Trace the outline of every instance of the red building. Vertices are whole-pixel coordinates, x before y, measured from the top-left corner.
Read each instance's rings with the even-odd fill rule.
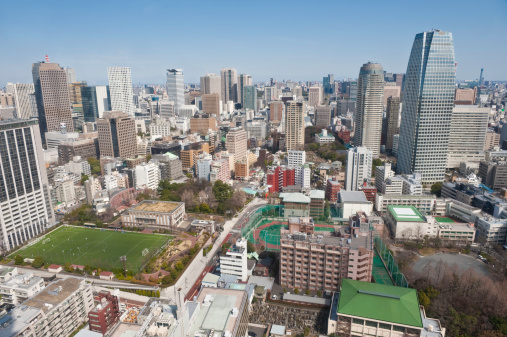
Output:
[[[344,131],[339,131],[337,134],[338,138],[340,138],[345,144],[350,143],[350,131],[348,130]]]
[[[281,166],[277,166],[277,167],[273,169],[269,169],[267,175],[267,185],[270,185],[269,189],[269,193],[280,192],[284,186],[285,187],[295,185],[295,168],[289,168]]]
[[[331,203],[336,203],[338,198],[338,192],[340,191],[341,187],[340,183],[336,180],[336,177],[331,177],[333,178],[328,179],[327,183],[326,188],[325,198]]]
[[[99,304],[88,314],[90,330],[104,334],[119,321],[120,314],[119,307],[118,298],[107,291],[101,291],[98,296],[99,298]]]
[[[376,195],[377,195],[377,191],[376,187],[368,186],[364,186],[359,189],[362,191],[363,191],[367,200],[373,203],[375,203]]]

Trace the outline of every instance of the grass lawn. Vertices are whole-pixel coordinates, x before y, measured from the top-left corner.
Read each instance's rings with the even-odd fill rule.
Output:
[[[122,268],[120,256],[127,255],[126,268],[136,270],[141,267],[146,260],[172,237],[165,235],[146,234],[96,229],[73,227],[60,227],[47,235],[33,245],[21,249],[11,256],[20,255],[26,258],[32,258],[38,255],[42,256],[46,263],[50,263],[63,265],[68,262],[72,264],[85,265],[106,270],[110,270],[114,268]]]

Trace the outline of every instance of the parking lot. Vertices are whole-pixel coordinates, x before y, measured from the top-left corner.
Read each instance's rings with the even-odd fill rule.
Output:
[[[459,273],[462,273],[471,268],[478,273],[484,275],[489,275],[488,265],[480,260],[476,255],[470,255],[451,253],[437,253],[433,255],[420,257],[412,266],[412,268],[415,272],[422,273],[428,272],[428,268],[432,268],[435,269],[440,262],[447,264],[447,266],[451,268],[455,265]]]

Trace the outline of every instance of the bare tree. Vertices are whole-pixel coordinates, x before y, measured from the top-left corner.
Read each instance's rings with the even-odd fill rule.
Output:
[[[193,208],[195,205],[196,207],[196,202],[195,197],[193,192],[189,190],[184,190],[181,196],[181,201],[184,202],[187,208]]]

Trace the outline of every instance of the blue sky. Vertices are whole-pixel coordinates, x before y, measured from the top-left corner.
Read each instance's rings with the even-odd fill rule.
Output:
[[[415,34],[433,28],[451,31],[454,37],[458,79],[478,79],[481,66],[485,68],[485,78],[491,80],[507,80],[507,0],[459,1],[442,0],[412,1],[219,1],[95,1],[30,1],[11,1],[3,6],[0,14],[0,88],[8,82],[31,82],[31,64],[48,54],[51,62],[75,68],[77,79],[99,84],[107,83],[107,66],[131,66],[134,83],[165,83],[165,68],[184,68],[185,83],[197,83],[200,76],[208,72],[219,73],[221,67],[235,67],[239,73],[252,74],[254,82],[267,80],[271,77],[281,80],[321,80],[324,75],[332,72],[337,79],[357,77],[361,65],[368,61],[380,62],[387,72],[405,72],[411,47]]]

